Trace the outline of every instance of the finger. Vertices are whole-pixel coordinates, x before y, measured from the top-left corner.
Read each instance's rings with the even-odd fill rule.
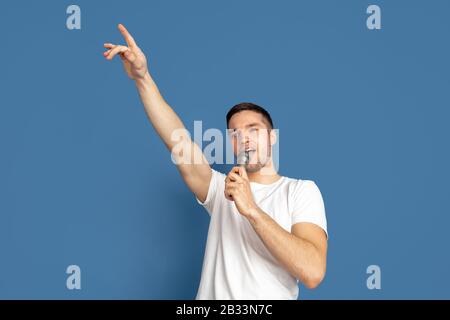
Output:
[[[242,177],[237,174],[238,173],[230,172],[228,176],[231,181],[234,182],[242,182]]]
[[[239,166],[236,166],[232,168],[230,172],[231,173],[239,174]]]
[[[104,46],[105,48],[110,49],[103,53],[103,54],[105,57],[112,51],[110,50],[114,48],[118,45],[115,45],[111,43],[105,43]]]
[[[123,58],[127,60],[132,63],[136,60],[136,56],[135,53],[130,50],[128,50],[123,53],[121,53],[121,58]]]
[[[115,55],[120,54],[118,53],[123,53],[129,50],[130,49],[124,46],[118,46],[116,47],[110,51],[106,57],[109,60],[113,59]]]
[[[118,25],[119,30],[122,34],[126,41],[129,47],[137,47],[137,46],[133,38],[126,28],[121,24]]]
[[[231,201],[234,201],[233,196],[234,192],[234,188],[227,188],[224,190],[225,196],[226,198]]]
[[[238,190],[238,184],[235,182],[231,182],[226,186],[225,190],[232,192],[235,190]]]
[[[226,199],[232,201],[233,201],[232,195],[227,191],[225,189],[224,194]]]
[[[235,179],[235,178],[231,176],[232,172],[231,172],[227,175],[226,179],[228,180],[228,183],[236,180]]]
[[[236,166],[232,168],[231,172],[233,172],[237,174],[240,174],[240,168],[242,167],[238,166]]]
[[[245,168],[246,167],[239,167],[239,173],[242,178],[247,179],[248,179],[247,172]]]
[[[248,179],[247,173],[245,168],[241,166],[235,166],[237,167],[233,167],[232,172],[236,173],[237,174],[241,177],[245,179]]]
[[[237,167],[233,167],[232,172],[235,172],[236,173],[243,178],[248,178],[246,170],[243,166],[235,166]]]

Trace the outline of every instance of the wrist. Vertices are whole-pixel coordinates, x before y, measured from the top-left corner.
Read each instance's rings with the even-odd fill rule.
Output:
[[[246,216],[249,221],[253,224],[257,223],[258,219],[262,216],[262,210],[257,206],[253,206],[255,207],[251,207],[247,212]]]
[[[147,87],[147,86],[152,84],[153,82],[153,81],[148,71],[146,71],[144,75],[135,79],[135,82],[138,87]]]

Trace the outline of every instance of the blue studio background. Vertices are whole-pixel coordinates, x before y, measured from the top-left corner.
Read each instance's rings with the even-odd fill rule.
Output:
[[[322,192],[326,207],[330,237],[327,276],[315,291],[301,287],[300,299],[450,299],[450,261],[447,232],[450,221],[449,190],[449,158],[450,2],[444,0],[428,1],[260,1],[155,0],[147,1],[81,1],[10,1],[0,4],[1,49],[0,106],[0,299],[194,299],[199,282],[209,218],[183,183],[164,146],[148,122],[133,82],[128,79],[118,58],[111,62],[102,56],[104,42],[125,43],[117,29],[119,21],[127,27],[148,57],[150,70],[164,97],[192,131],[194,120],[203,120],[203,128],[225,128],[225,112],[236,103],[249,100],[269,109],[280,132],[280,173],[287,176],[315,180]],[[371,3],[381,6],[382,30],[368,30],[366,9]],[[81,7],[81,30],[66,29],[66,8],[72,3]],[[66,267],[73,264],[80,266],[82,290],[66,289]],[[381,290],[369,290],[366,285],[368,265],[381,267]]]

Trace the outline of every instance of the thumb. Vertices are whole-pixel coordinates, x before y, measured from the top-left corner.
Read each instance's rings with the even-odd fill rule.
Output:
[[[246,167],[240,166],[239,168],[239,172],[240,176],[246,179],[248,179],[247,172],[245,168]]]
[[[136,56],[131,50],[127,50],[126,52],[125,50],[123,57],[124,55],[125,59],[132,63],[136,60]]]

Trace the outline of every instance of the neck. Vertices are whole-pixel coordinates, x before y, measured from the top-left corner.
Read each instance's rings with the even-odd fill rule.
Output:
[[[270,184],[280,179],[281,177],[274,168],[272,160],[270,162],[265,165],[262,169],[256,172],[247,172],[248,177],[249,181],[258,183],[263,184]]]

